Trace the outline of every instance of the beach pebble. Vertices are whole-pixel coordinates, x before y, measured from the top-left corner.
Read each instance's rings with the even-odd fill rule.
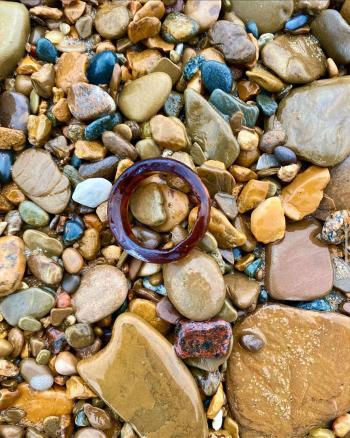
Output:
[[[112,184],[107,180],[103,178],[90,178],[82,182],[77,185],[73,193],[72,198],[75,202],[92,208],[96,208],[100,204],[108,199],[110,192],[112,188]]]
[[[39,391],[43,391],[47,390],[52,387],[54,382],[53,377],[48,366],[42,365],[37,364],[35,360],[31,358],[27,358],[22,360],[20,368],[20,372],[22,377],[28,382],[32,389]]]

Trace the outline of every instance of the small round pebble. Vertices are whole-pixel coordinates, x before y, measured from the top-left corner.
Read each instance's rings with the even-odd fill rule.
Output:
[[[50,63],[55,63],[58,56],[58,52],[55,46],[49,39],[45,38],[41,38],[37,41],[36,50],[36,56],[41,60]]]
[[[82,323],[78,323],[71,326],[66,329],[65,334],[66,339],[69,345],[74,348],[83,348],[88,346],[93,343],[95,338],[93,330],[91,326],[87,324]]]
[[[106,179],[102,178],[90,178],[82,182],[77,185],[73,194],[72,199],[79,204],[93,208],[95,208],[103,202],[108,200],[112,187],[111,182]]]
[[[46,211],[34,203],[26,200],[22,202],[19,206],[19,210],[22,220],[28,224],[34,227],[43,227],[48,225],[50,218]]]
[[[56,372],[62,375],[67,376],[77,374],[77,369],[76,367],[78,360],[73,354],[67,351],[63,351],[65,352],[60,352],[57,356],[55,362],[55,368]]]
[[[231,70],[224,64],[220,62],[214,61],[207,61],[202,64],[201,69],[201,73],[203,82],[205,86],[209,93],[210,93],[216,89],[220,89],[228,93],[231,91],[232,85],[233,80]]]
[[[297,157],[295,153],[290,149],[284,146],[277,146],[274,150],[274,155],[279,162],[283,165],[295,164],[297,161]]]
[[[251,332],[252,333],[243,333],[240,338],[239,341],[240,345],[245,349],[249,351],[254,353],[259,351],[264,347],[265,343],[263,339],[259,335],[259,334]]]

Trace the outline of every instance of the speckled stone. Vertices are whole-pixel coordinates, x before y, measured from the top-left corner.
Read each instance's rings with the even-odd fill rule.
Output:
[[[164,40],[170,43],[176,43],[185,42],[197,34],[199,30],[199,25],[197,21],[191,18],[191,17],[179,12],[172,12],[168,14],[162,24],[161,30],[161,34]]]
[[[123,313],[115,322],[111,341],[105,349],[88,359],[78,362],[78,372],[91,387],[110,406],[125,420],[131,423],[139,434],[152,438],[171,438],[175,435],[196,438],[207,438],[208,433],[205,415],[199,393],[193,378],[187,368],[176,355],[171,344],[151,326],[140,318],[130,313]],[[125,363],[130,364],[126,368]]]
[[[0,238],[0,297],[3,297],[12,293],[18,289],[21,283],[25,271],[26,263],[24,252],[24,245],[23,240],[16,236],[5,236]]]
[[[228,365],[226,384],[229,407],[239,425],[241,438],[290,438],[306,436],[311,429],[325,424],[350,410],[350,395],[343,387],[350,384],[350,376],[344,364],[350,360],[350,352],[347,346],[350,339],[350,319],[346,316],[333,313],[308,311],[277,305],[264,306],[235,326],[233,350]],[[265,346],[258,352],[252,352],[242,347],[239,342],[241,335],[249,331],[256,334],[264,340]],[[252,399],[256,402],[260,409],[251,409]],[[328,363],[327,370],[323,365]]]

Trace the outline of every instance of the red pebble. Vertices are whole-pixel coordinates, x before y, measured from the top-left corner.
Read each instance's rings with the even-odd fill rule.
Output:
[[[71,299],[68,293],[64,292],[62,292],[58,294],[57,299],[57,306],[58,308],[62,308],[71,307]]]
[[[177,355],[182,359],[191,358],[207,358],[207,359],[224,357],[229,352],[232,335],[231,325],[227,322],[223,320],[215,320],[202,322],[188,321],[184,321],[177,324],[175,331],[176,335],[174,347]]]

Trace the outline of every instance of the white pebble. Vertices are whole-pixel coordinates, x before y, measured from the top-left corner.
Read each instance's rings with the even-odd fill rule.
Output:
[[[87,206],[91,208],[95,208],[103,202],[108,200],[112,187],[112,183],[103,178],[90,178],[83,181],[77,185],[73,194],[72,199],[76,202],[82,205]]]
[[[212,421],[212,426],[215,431],[216,431],[220,430],[222,425],[223,419],[223,409],[220,409],[220,410],[213,420]]]

